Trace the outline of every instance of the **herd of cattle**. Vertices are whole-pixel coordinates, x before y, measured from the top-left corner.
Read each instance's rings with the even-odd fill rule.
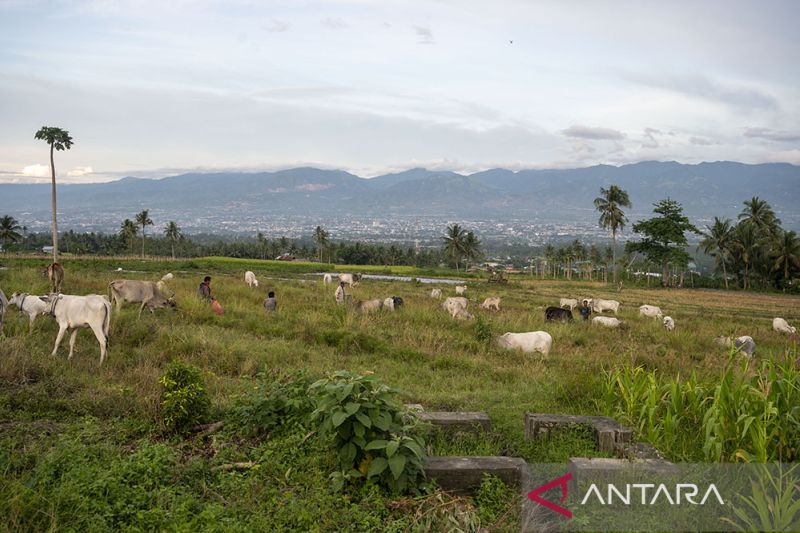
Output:
[[[14,292],[9,300],[0,289],[0,336],[7,307],[14,305],[29,318],[29,330],[33,330],[35,319],[41,315],[51,315],[60,326],[51,355],[56,354],[65,333],[71,331],[69,358],[73,355],[78,328],[90,328],[95,335],[100,346],[100,364],[104,362],[107,352],[112,302],[119,311],[123,302],[139,304],[139,317],[146,306],[152,313],[157,308],[175,307],[174,294],[168,296],[167,284],[174,276],[168,273],[157,282],[121,279],[110,282],[108,286],[108,297],[94,294],[82,296],[60,294],[64,271],[59,264],[53,264],[48,269],[53,292],[43,296]],[[598,314],[590,320],[593,325],[614,328],[623,327],[623,320],[602,314],[609,311],[617,316],[621,303],[615,300],[582,298],[561,298],[558,305],[545,308],[545,321],[574,321],[572,311],[578,308],[583,319],[587,321],[592,313]],[[339,284],[335,295],[337,303],[347,303],[357,311],[367,313],[383,309],[394,311],[403,306],[404,300],[398,296],[366,300],[352,299],[351,295],[345,295],[345,285],[352,290],[362,280],[362,274],[338,274]],[[549,354],[553,343],[552,335],[544,331],[520,332],[508,332],[496,338],[496,344],[502,348]],[[467,285],[456,285],[455,290],[456,296],[447,296],[440,305],[453,319],[470,320],[475,316],[468,311]],[[722,346],[752,356],[755,350],[755,343],[751,336],[730,337],[722,336],[714,340]],[[660,320],[668,332],[675,329],[675,319],[664,315],[659,307],[652,305],[640,305],[639,316]],[[785,319],[775,317],[773,321],[773,331],[795,336],[796,328],[789,325]],[[478,307],[488,311],[500,311],[501,297],[488,297]],[[258,287],[258,281],[253,271],[246,271],[245,282],[250,288]],[[441,299],[443,295],[442,288],[432,288],[430,298]],[[322,279],[325,286],[333,284],[333,277],[326,273]]]

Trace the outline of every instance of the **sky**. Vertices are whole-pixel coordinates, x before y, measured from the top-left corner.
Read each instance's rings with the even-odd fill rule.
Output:
[[[800,1],[583,1],[389,0],[293,1],[0,0],[0,182],[46,182],[49,178],[49,149],[33,135],[42,125],[68,129],[75,143],[70,151],[56,153],[56,172],[61,183],[106,181],[127,176],[156,178],[188,171],[269,170],[301,166],[344,169],[365,177],[417,167],[469,173],[490,168],[558,168],[627,163],[645,160],[773,162],[800,164],[800,45]]]

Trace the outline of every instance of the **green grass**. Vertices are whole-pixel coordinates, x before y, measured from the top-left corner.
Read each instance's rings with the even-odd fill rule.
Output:
[[[275,375],[297,368],[317,377],[340,369],[373,373],[400,392],[402,401],[421,404],[428,410],[486,411],[492,419],[494,431],[484,439],[430,442],[435,453],[500,453],[548,463],[593,452],[590,437],[571,431],[534,444],[523,441],[524,412],[601,414],[605,370],[635,364],[669,379],[683,379],[694,373],[705,384],[719,379],[728,356],[712,339],[719,334],[753,335],[758,345],[756,360],[780,356],[794,348],[793,340],[771,331],[771,318],[779,315],[794,323],[800,319],[800,297],[697,290],[628,289],[620,293],[598,283],[515,279],[505,286],[469,280],[470,309],[486,324],[477,331],[474,323],[453,321],[429,296],[430,285],[366,280],[354,288],[355,299],[401,295],[407,304],[399,312],[361,316],[334,304],[333,289],[303,274],[323,270],[319,264],[220,259],[138,261],[134,259],[65,258],[65,294],[106,293],[109,281],[119,278],[156,280],[169,271],[179,308],[146,313],[138,320],[134,305],[113,314],[109,355],[101,368],[97,343],[88,331],[79,331],[74,360],[66,361],[67,339],[56,357],[49,356],[57,328],[49,318],[39,317],[33,335],[15,307],[6,316],[5,336],[0,340],[0,498],[0,530],[113,529],[125,524],[129,529],[395,531],[442,528],[441,508],[469,523],[476,515],[455,500],[437,503],[441,495],[395,500],[370,487],[341,494],[330,491],[327,476],[335,466],[335,458],[314,438],[288,430],[257,439],[237,433],[231,426],[207,441],[163,436],[157,412],[161,390],[158,380],[171,360],[178,357],[202,369],[212,403],[212,420],[229,420],[237,399],[251,390],[259,373]],[[596,329],[583,322],[553,324],[544,322],[544,308],[564,296],[588,296],[620,299],[625,330]],[[49,286],[41,271],[49,260],[0,258],[0,286],[8,296],[16,290],[43,295]],[[485,340],[487,334],[547,330],[555,340],[549,357],[504,351]],[[677,322],[677,330],[669,334],[655,320],[638,318],[636,308],[643,303],[658,305]],[[204,274],[213,275],[212,289],[226,311],[220,318],[194,295]],[[219,473],[212,468],[233,461],[255,461],[257,469]],[[260,307],[267,290],[276,290],[280,309],[268,318]],[[501,296],[501,311],[494,314],[476,307],[487,296]],[[256,271],[262,286],[251,290],[242,282],[245,269]],[[431,275],[404,267],[386,267],[394,274]],[[384,272],[388,270],[352,267],[353,271]],[[446,295],[453,295],[452,287],[441,285]]]

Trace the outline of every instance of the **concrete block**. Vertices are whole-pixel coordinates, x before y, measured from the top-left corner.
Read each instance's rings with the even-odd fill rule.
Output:
[[[522,487],[527,466],[524,459],[499,456],[453,456],[449,457],[429,457],[426,462],[425,471],[429,479],[434,479],[443,490],[459,495],[470,495],[481,485],[484,474],[490,474],[496,476],[509,486]]]
[[[430,423],[435,426],[449,431],[464,432],[470,432],[491,431],[491,421],[488,415],[484,412],[423,412],[418,413],[419,418]]]

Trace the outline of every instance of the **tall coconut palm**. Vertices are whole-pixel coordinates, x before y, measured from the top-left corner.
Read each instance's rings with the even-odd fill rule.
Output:
[[[744,273],[743,288],[748,289],[750,284],[751,269],[754,257],[758,254],[762,242],[758,230],[754,224],[748,221],[738,223],[735,229],[735,238],[734,245],[739,255],[744,267]]]
[[[772,243],[772,251],[771,255],[772,263],[772,272],[782,272],[784,284],[790,279],[790,269],[800,269],[800,242],[795,231],[783,231]]]
[[[314,230],[313,239],[317,243],[318,253],[318,259],[321,263],[322,259],[322,254],[324,249],[327,245],[329,236],[328,232],[318,225]]]
[[[612,185],[607,189],[601,187],[600,192],[601,196],[594,200],[594,206],[600,214],[599,224],[602,228],[611,230],[613,243],[613,282],[617,283],[616,244],[616,239],[617,233],[622,231],[627,221],[627,219],[621,207],[629,208],[632,206],[627,192],[616,185]]]
[[[464,241],[466,237],[466,231],[457,224],[453,224],[447,227],[445,235],[442,237],[444,245],[443,248],[443,252],[448,256],[454,260],[458,271],[459,263],[465,252]]]
[[[18,230],[22,229],[15,218],[9,215],[6,215],[0,218],[0,242],[6,245],[18,242],[22,237]]]
[[[142,238],[141,256],[143,260],[144,258],[145,229],[149,225],[153,225],[153,221],[149,217],[149,210],[144,210],[136,215],[135,219],[137,224],[141,226],[142,232],[141,236]]]
[[[464,237],[463,244],[464,252],[464,256],[467,261],[476,261],[482,254],[480,241],[472,231],[468,231]],[[466,263],[465,268],[468,266]]]
[[[725,288],[729,288],[728,283],[726,265],[734,243],[734,229],[730,219],[721,220],[719,217],[715,217],[713,226],[706,226],[707,231],[703,234],[704,237],[699,246],[703,252],[716,258],[717,265],[722,267],[723,274],[724,278]]]
[[[55,127],[42,127],[35,135],[35,139],[40,140],[44,140],[50,147],[51,187],[52,227],[53,257],[53,263],[58,263],[58,237],[57,214],[56,189],[54,158],[54,150],[58,151],[69,150],[73,144],[73,140],[68,131]]]
[[[762,200],[758,197],[753,197],[752,199],[744,202],[744,208],[738,217],[740,221],[752,223],[761,235],[765,237],[777,235],[781,222],[776,216],[772,208],[766,201]]]
[[[171,242],[171,246],[172,258],[175,259],[175,243],[182,237],[182,233],[180,228],[175,221],[169,221],[165,227],[164,232],[165,237]]]

